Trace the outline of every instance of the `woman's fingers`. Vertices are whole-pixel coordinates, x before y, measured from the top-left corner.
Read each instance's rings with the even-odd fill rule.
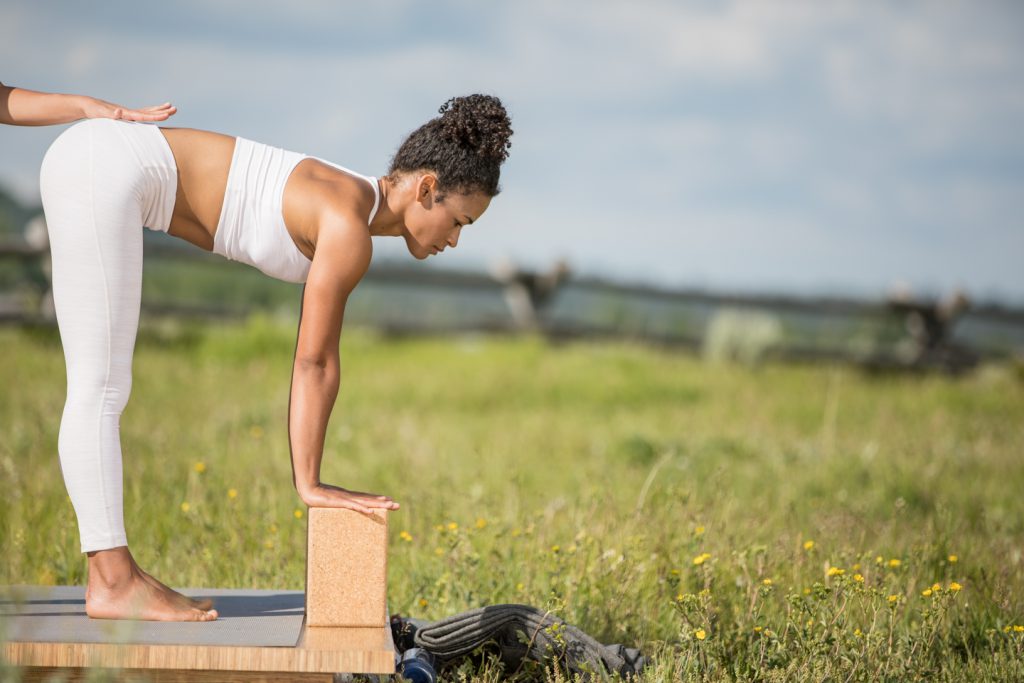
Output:
[[[392,501],[392,498],[386,495],[381,495],[368,492],[354,491],[348,491],[349,494],[375,500],[388,501]]]
[[[360,503],[367,507],[390,509],[396,509],[400,506],[390,498],[386,496],[379,496],[372,494],[356,494]]]
[[[347,504],[340,506],[350,509],[369,515],[373,514],[373,511],[371,509],[354,502],[350,500],[351,501],[346,501]]]
[[[373,510],[380,509],[397,510],[400,506],[389,497],[382,495],[350,491],[327,484],[320,484],[314,490],[303,496],[304,502],[313,507],[342,507],[355,510],[367,514],[372,514]]]

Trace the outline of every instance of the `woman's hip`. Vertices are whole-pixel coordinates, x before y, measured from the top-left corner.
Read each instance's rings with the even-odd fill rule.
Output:
[[[170,149],[158,128],[150,125],[96,119],[81,122],[65,130],[50,147],[43,160],[40,173],[40,187],[43,204],[52,238],[54,230],[73,229],[84,221],[95,222],[114,220],[166,232],[173,210],[177,181],[177,171]]]

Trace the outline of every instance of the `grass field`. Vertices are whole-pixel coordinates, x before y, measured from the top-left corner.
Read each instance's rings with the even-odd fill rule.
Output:
[[[773,365],[752,369],[624,345],[547,345],[540,340],[476,338],[391,341],[350,329],[342,342],[343,386],[328,432],[323,480],[352,488],[388,493],[403,504],[391,522],[390,612],[432,619],[491,603],[519,602],[547,608],[602,641],[641,647],[654,661],[643,680],[1024,680],[1024,379],[1010,366],[986,367],[966,379],[866,377],[851,369]],[[305,513],[291,487],[285,414],[294,329],[259,317],[239,327],[145,327],[136,350],[133,395],[121,422],[128,534],[140,564],[171,585],[302,589]],[[56,334],[0,328],[0,544],[0,583],[81,583],[86,578],[72,509],[61,480],[55,445],[64,396],[64,361]],[[446,672],[450,680],[492,681],[508,678],[493,659]],[[526,668],[518,679],[545,673]]]

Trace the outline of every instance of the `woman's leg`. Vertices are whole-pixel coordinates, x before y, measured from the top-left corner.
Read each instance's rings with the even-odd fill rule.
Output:
[[[54,143],[44,160],[41,175],[41,190],[51,244],[54,302],[67,368],[67,396],[59,432],[58,447],[63,477],[77,515],[83,552],[89,553],[89,582],[86,611],[92,616],[173,620],[210,618],[211,614],[197,609],[184,598],[149,577],[135,565],[128,550],[123,517],[120,418],[131,391],[133,353],[139,317],[142,269],[142,222],[140,193],[145,190],[137,162],[119,141],[118,131],[91,122],[70,128]]]

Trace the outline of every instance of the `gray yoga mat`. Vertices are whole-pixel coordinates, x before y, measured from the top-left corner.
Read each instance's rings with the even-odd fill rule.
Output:
[[[299,639],[304,616],[304,592],[298,591],[227,589],[180,589],[186,596],[211,598],[219,614],[218,620],[210,622],[169,623],[126,620],[93,620],[85,614],[85,587],[63,586],[0,586],[0,641],[23,642],[112,643],[184,645],[294,647]]]

